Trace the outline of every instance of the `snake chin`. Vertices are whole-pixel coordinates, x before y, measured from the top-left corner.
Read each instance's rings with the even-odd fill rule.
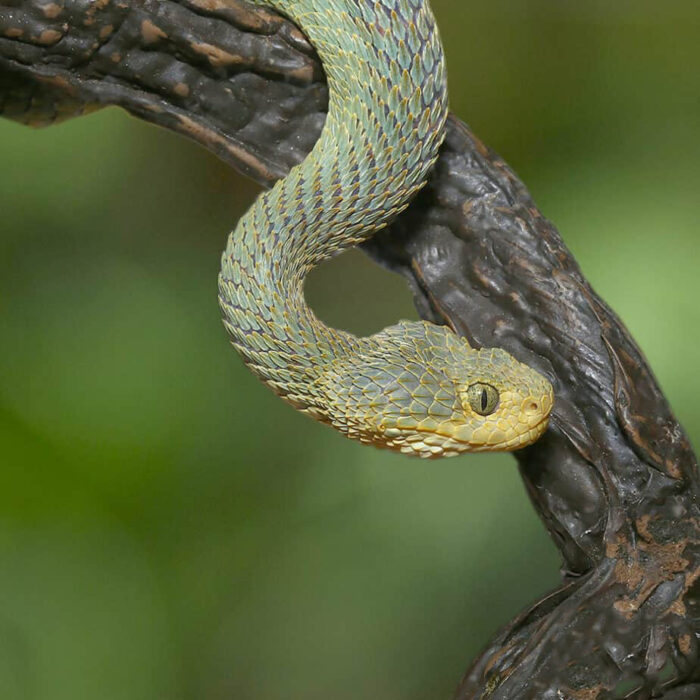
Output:
[[[331,407],[324,420],[351,437],[364,443],[424,458],[454,456],[465,452],[510,451],[522,448],[539,439],[546,429],[553,402],[553,390],[548,380],[501,349],[475,349],[448,329],[425,322],[402,322],[362,341],[360,346],[325,372],[319,386],[324,404]]]

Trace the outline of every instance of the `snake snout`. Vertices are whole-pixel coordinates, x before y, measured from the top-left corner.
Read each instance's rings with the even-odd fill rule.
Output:
[[[548,417],[551,411],[553,403],[553,397],[550,389],[550,391],[544,393],[540,396],[530,396],[523,400],[521,407],[522,415],[537,422]]]
[[[550,384],[543,377],[539,387],[528,396],[523,399],[520,408],[520,416],[519,421],[521,428],[518,435],[512,441],[509,449],[517,449],[532,443],[542,435],[547,428],[554,399],[553,390]]]

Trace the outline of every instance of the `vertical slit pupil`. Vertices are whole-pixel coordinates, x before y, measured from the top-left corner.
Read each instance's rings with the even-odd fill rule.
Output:
[[[488,394],[486,390],[487,389],[482,389],[481,400],[481,407],[482,411],[485,411],[487,407],[488,403]]]

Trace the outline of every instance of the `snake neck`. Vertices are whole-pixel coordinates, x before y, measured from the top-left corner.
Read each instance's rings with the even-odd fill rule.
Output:
[[[312,268],[338,251],[365,240],[395,217],[424,183],[443,138],[447,106],[443,56],[433,16],[425,0],[274,0],[256,2],[284,13],[301,27],[319,54],[328,78],[329,112],[320,138],[308,157],[266,193],[261,195],[230,236],[223,256],[219,284],[219,296],[225,325],[233,343],[253,372],[290,403],[324,421],[333,422],[327,401],[322,398],[324,378],[341,367],[361,367],[361,356],[378,352],[375,337],[359,338],[323,325],[306,304],[303,293],[304,280]]]

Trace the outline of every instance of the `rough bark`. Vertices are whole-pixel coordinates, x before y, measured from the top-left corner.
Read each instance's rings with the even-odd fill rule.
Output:
[[[516,454],[527,491],[564,558],[563,585],[511,622],[487,647],[465,675],[455,697],[506,699],[700,698],[700,582],[698,471],[694,454],[646,362],[624,326],[588,284],[554,226],[539,213],[522,182],[454,116],[431,182],[398,221],[364,247],[378,262],[406,275],[422,317],[449,325],[476,345],[499,345],[545,374],[555,386],[556,402],[549,431],[539,443]],[[118,105],[137,116],[190,137],[267,187],[308,153],[323,126],[327,95],[320,63],[299,30],[275,13],[233,0],[0,0],[0,114],[34,125],[46,124],[104,105]]]

